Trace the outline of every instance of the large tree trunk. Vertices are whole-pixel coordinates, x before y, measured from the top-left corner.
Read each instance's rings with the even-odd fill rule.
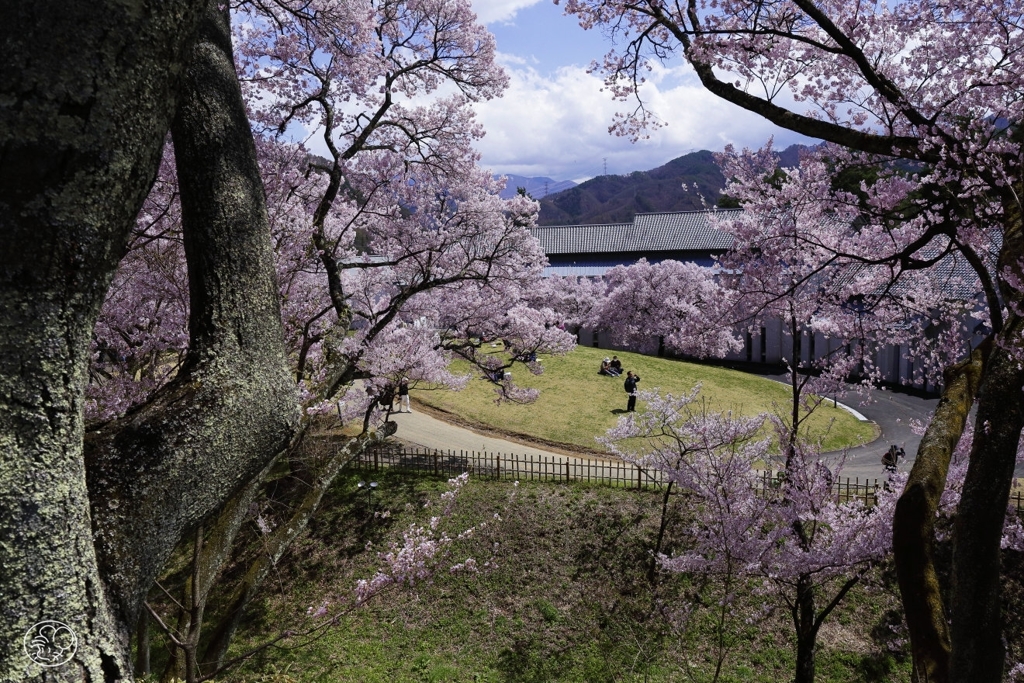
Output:
[[[933,555],[935,516],[945,483],[952,453],[962,434],[985,368],[989,344],[974,350],[969,358],[947,370],[944,389],[939,403],[919,446],[917,457],[895,511],[893,523],[893,545],[898,581],[911,639],[912,656],[919,679],[935,683],[943,683],[949,680],[949,663],[950,643],[945,612]]]
[[[0,74],[0,607],[0,680],[113,680],[131,674],[125,647],[131,626],[112,610],[97,566],[82,455],[83,401],[90,341],[94,323],[136,215],[152,183],[174,107],[176,86],[204,3],[197,0],[3,2],[0,11],[4,66]],[[33,625],[46,620],[64,621],[77,635],[77,649],[67,665],[45,670],[28,658],[22,641]]]
[[[254,144],[233,63],[227,6],[212,0],[201,23],[198,40],[181,88],[181,100],[171,128],[181,193],[183,231],[190,286],[190,354],[177,377],[142,406],[87,437],[88,475],[100,563],[121,615],[134,624],[147,591],[182,536],[216,510],[287,446],[298,422],[297,393],[286,363],[268,220]]]
[[[1024,301],[1024,294],[1015,290],[1000,277],[1001,291],[1010,311],[987,366],[980,393],[970,460],[955,521],[950,602],[951,632],[951,680],[958,683],[1000,683],[1005,665],[1005,650],[1003,641],[1000,590],[1000,554],[1002,533],[1024,417],[1024,369],[1019,358],[1024,322],[1018,314]],[[998,268],[1000,274],[1008,270],[1021,275],[1020,257],[1024,254],[1024,227],[1019,206],[1012,195],[1003,201],[1005,227]]]
[[[990,359],[980,398],[969,465],[954,526],[950,608],[951,665],[950,680],[959,683],[1001,683],[1005,661],[1000,596],[1000,553],[1002,532],[1024,416],[1022,401],[1024,374],[1017,359],[1004,349],[997,348]]]

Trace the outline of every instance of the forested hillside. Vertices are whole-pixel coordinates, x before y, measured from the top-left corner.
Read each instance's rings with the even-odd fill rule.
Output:
[[[675,159],[659,167],[646,171],[637,171],[624,175],[604,175],[593,178],[574,187],[541,199],[540,225],[572,225],[596,223],[619,223],[630,222],[636,213],[671,211],[699,210],[703,207],[701,196],[710,205],[717,205],[725,179],[715,162],[711,151],[701,150]],[[799,147],[794,145],[778,154],[784,165],[795,165]]]

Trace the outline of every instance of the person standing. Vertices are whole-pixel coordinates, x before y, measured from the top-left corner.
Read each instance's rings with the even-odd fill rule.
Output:
[[[393,409],[393,404],[395,396],[395,389],[393,384],[389,383],[384,386],[378,400],[378,404],[381,409],[386,411],[390,414]]]
[[[411,413],[409,390],[409,381],[407,377],[403,377],[398,386],[398,393],[400,401],[399,412]]]
[[[628,371],[624,386],[625,390],[629,396],[627,404],[627,411],[631,412],[635,411],[636,400],[637,396],[637,384],[640,380],[639,376],[634,374],[632,371]]]

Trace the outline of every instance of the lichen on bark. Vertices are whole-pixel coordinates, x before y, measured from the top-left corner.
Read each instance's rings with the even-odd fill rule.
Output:
[[[76,654],[59,673],[65,679],[113,680],[127,674],[125,625],[111,606],[95,558],[83,458],[83,394],[92,328],[131,226],[151,184],[173,110],[177,82],[203,3],[196,1],[41,2],[5,4],[1,12],[0,41],[4,46],[5,69],[0,70],[0,539],[0,679],[43,680],[48,674],[28,658],[21,641],[32,624],[54,618],[70,625],[79,639]]]

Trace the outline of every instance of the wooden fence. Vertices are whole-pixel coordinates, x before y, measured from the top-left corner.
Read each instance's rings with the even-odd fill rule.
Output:
[[[397,468],[431,472],[435,475],[453,477],[468,471],[473,476],[507,480],[581,482],[615,485],[640,489],[659,488],[665,483],[661,472],[649,472],[623,462],[570,457],[559,457],[464,451],[382,447],[365,451],[352,461],[351,466],[368,469]]]
[[[473,476],[507,480],[565,482],[579,482],[646,490],[660,490],[665,484],[664,474],[659,471],[645,470],[625,462],[569,457],[559,457],[486,452],[384,447],[366,451],[355,458],[349,466],[356,468],[374,470],[395,468],[428,472],[440,476],[454,477],[467,471]],[[885,485],[884,480],[875,479],[843,478],[834,483],[834,490],[841,502],[858,499],[869,505],[874,505],[878,491]],[[781,488],[782,473],[762,471],[758,483],[760,493],[767,495]],[[1021,503],[1018,491],[1018,510]]]
[[[402,447],[382,447],[362,452],[348,466],[360,469],[376,470],[391,468],[428,472],[439,476],[454,477],[468,471],[473,476],[507,480],[565,482],[582,482],[646,490],[659,490],[665,485],[665,476],[659,471],[644,470],[625,462],[560,456],[559,457],[488,452],[421,449]],[[833,489],[840,503],[857,499],[870,506],[875,504],[878,492],[885,486],[885,480],[853,478],[842,478],[833,483]],[[782,472],[761,471],[758,486],[759,492],[766,495],[781,488]],[[1011,491],[1010,505],[1020,514],[1024,508],[1024,490]]]

